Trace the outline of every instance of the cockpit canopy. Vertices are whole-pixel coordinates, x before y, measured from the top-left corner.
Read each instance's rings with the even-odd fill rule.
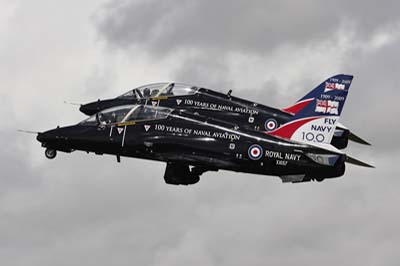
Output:
[[[140,121],[157,120],[162,119],[166,119],[173,110],[173,109],[165,107],[161,107],[145,105],[123,105],[103,110],[79,123],[85,125],[103,125],[119,123]]]
[[[143,99],[152,97],[169,96],[178,96],[191,95],[195,93],[198,89],[197,87],[181,83],[176,83],[173,82],[169,83],[157,83],[145,85],[131,90],[116,98],[123,99],[130,99],[128,100],[137,99]]]

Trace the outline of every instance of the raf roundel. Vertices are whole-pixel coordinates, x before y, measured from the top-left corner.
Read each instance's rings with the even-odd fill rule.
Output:
[[[271,131],[277,128],[278,126],[278,122],[274,119],[270,119],[266,120],[265,124],[265,128],[267,131]]]
[[[253,160],[258,160],[262,157],[263,153],[263,150],[261,146],[257,144],[254,144],[249,147],[248,154],[249,158]]]

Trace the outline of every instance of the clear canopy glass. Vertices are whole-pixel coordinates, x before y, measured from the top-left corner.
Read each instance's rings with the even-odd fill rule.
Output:
[[[167,118],[173,109],[165,107],[160,107],[149,105],[124,105],[106,109],[84,120],[79,124],[90,125],[104,125],[118,123],[134,121],[155,120],[163,119]]]
[[[133,121],[154,120],[164,119],[168,117],[168,116],[172,111],[172,109],[164,107],[159,107],[144,105],[139,105],[134,108],[126,115],[122,121],[123,122]]]
[[[198,89],[196,86],[188,85],[187,84],[170,82],[170,83],[164,82],[166,83],[157,83],[145,85],[131,90],[116,98],[125,99],[142,99],[155,97],[166,96],[178,96],[191,95],[195,93]]]

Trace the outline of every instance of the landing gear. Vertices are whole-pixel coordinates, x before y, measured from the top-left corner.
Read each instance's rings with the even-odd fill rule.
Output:
[[[50,159],[54,159],[56,157],[57,153],[58,152],[54,149],[47,148],[45,151],[45,154],[46,158]]]

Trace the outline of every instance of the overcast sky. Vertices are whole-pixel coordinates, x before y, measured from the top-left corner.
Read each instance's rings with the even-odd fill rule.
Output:
[[[126,1],[118,0],[56,1],[0,0],[0,146],[0,265],[202,265],[400,265],[400,221],[400,173],[398,163],[400,159],[399,91],[397,79],[400,72],[400,22],[398,1],[322,1],[312,0],[294,1],[238,0]],[[164,163],[125,158],[118,165],[114,157],[81,153],[61,154],[53,161],[45,159],[43,150],[33,135],[17,133],[18,128],[42,131],[61,125],[73,124],[85,118],[74,106],[62,104],[64,100],[81,103],[119,95],[130,88],[153,82],[174,80],[226,91],[233,88],[233,94],[276,107],[289,106],[326,78],[339,73],[355,75],[341,122],[372,143],[371,148],[351,143],[345,152],[378,166],[373,170],[349,165],[343,177],[318,183],[282,184],[279,178],[228,172],[207,172],[197,185],[186,187],[165,185],[163,179]]]

